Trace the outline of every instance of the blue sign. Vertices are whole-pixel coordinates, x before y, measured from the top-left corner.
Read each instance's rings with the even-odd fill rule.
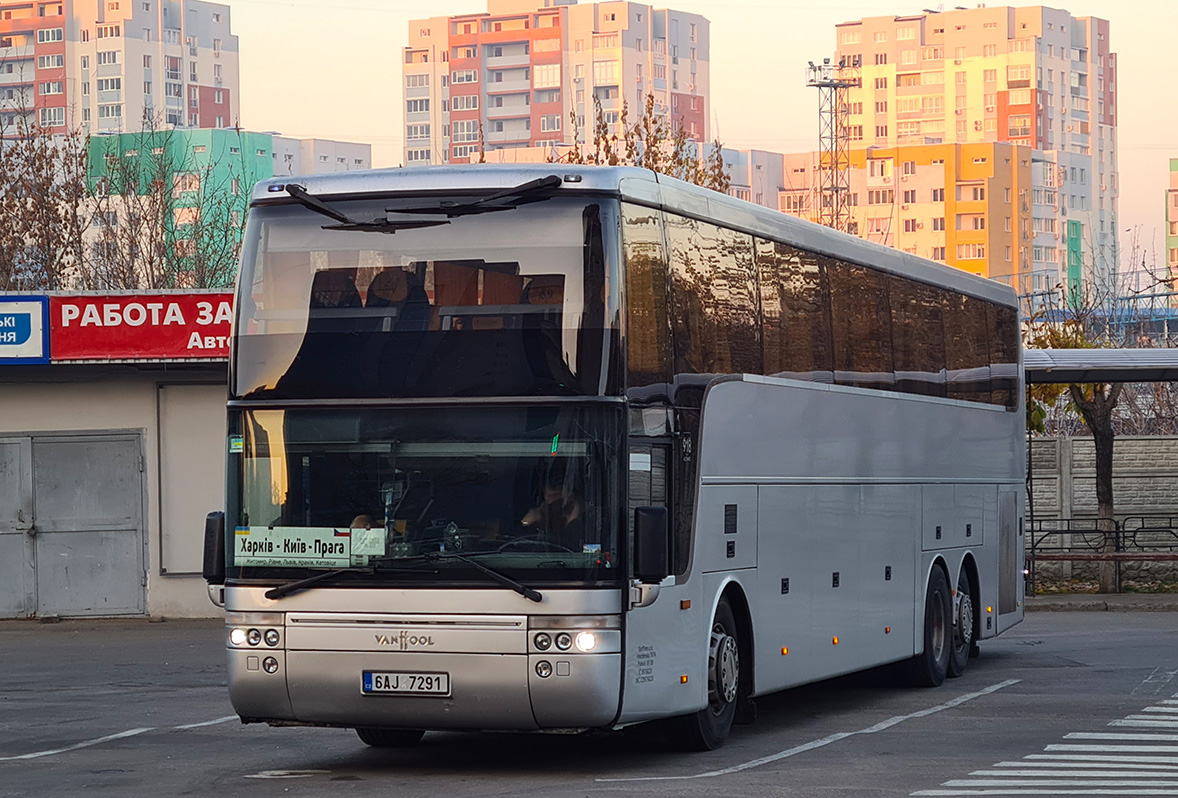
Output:
[[[28,364],[47,363],[49,359],[48,332],[48,297],[39,296],[0,295],[0,364]]]

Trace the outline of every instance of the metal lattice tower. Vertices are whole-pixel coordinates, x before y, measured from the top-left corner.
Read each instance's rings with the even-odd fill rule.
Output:
[[[849,150],[850,131],[847,122],[849,109],[847,99],[849,89],[861,85],[859,56],[842,59],[835,65],[826,57],[820,66],[809,61],[807,85],[819,89],[819,174],[817,195],[817,219],[819,223],[844,232],[848,231],[851,219],[850,203]]]

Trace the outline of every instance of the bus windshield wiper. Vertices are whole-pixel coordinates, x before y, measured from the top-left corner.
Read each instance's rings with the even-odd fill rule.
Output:
[[[335,225],[324,225],[322,229],[331,230],[374,232],[393,234],[400,230],[422,228],[449,224],[448,220],[393,221],[386,218],[380,218],[367,222],[355,220],[325,203],[317,197],[307,192],[302,186],[295,184],[287,184],[285,188],[289,195],[305,207],[340,223]]]
[[[373,565],[372,567],[364,568],[346,567],[333,569],[280,585],[267,591],[264,596],[269,599],[277,599],[312,586],[331,577],[347,573],[357,573],[369,575],[377,573],[422,573],[421,569],[407,569],[380,567]]]
[[[457,560],[467,564],[480,571],[495,581],[524,597],[536,603],[541,602],[543,597],[540,592],[517,581],[499,571],[488,567],[480,563],[473,557],[465,554],[454,552],[430,552],[407,558],[392,558],[397,560],[414,559],[426,562],[434,562],[449,559]]]
[[[504,189],[472,201],[463,203],[447,200],[440,201],[437,205],[386,209],[390,213],[427,214],[443,214],[448,218],[491,212],[510,210],[527,201],[534,201],[544,198],[535,196],[547,190],[559,187],[563,181],[559,175],[549,175],[510,188]]]

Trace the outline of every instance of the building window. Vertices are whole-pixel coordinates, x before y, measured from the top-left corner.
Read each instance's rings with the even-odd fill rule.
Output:
[[[65,111],[64,107],[57,107],[53,108],[41,108],[39,115],[40,125],[43,127],[53,127],[64,126],[65,122]]]
[[[561,130],[561,117],[558,113],[553,115],[541,115],[541,132],[555,132]]]
[[[37,30],[37,42],[40,44],[46,43],[61,42],[64,38],[64,28],[47,28]]]
[[[945,231],[945,217],[933,217],[932,222],[932,229],[935,231]]]
[[[886,77],[878,77],[874,79],[874,88],[878,90],[887,89],[888,85],[888,81]]]
[[[121,36],[121,32],[120,25],[98,25],[96,31],[98,39],[109,38],[116,38]]]
[[[59,68],[64,67],[64,56],[60,54],[54,55],[39,56],[37,64],[39,69],[54,68]],[[103,63],[100,59],[99,63]]]
[[[915,204],[917,201],[916,197],[917,193],[915,189],[910,190],[904,190],[902,193],[902,204]]]
[[[430,125],[426,124],[419,124],[417,125],[407,125],[406,130],[406,135],[407,139],[430,139]]]
[[[64,93],[64,84],[62,81],[40,82],[38,89],[40,95],[56,95]]]
[[[121,78],[101,78],[96,80],[96,88],[98,92],[113,91],[121,91]]]
[[[119,104],[112,104],[108,105],[98,105],[98,119],[118,119],[122,117],[122,106]]]
[[[959,260],[980,259],[985,259],[985,243],[967,243],[957,245],[957,257]]]
[[[942,186],[942,188],[938,188],[932,189],[932,196],[931,201],[936,202],[945,202],[945,190]]]
[[[430,86],[430,76],[427,74],[412,74],[406,75],[405,82],[406,88],[424,88]]]
[[[452,127],[452,137],[454,142],[473,142],[478,140],[478,120],[462,120],[453,122]]]
[[[595,61],[593,65],[593,76],[594,84],[598,86],[611,85],[617,85],[617,62],[613,60],[606,61]]]
[[[99,51],[97,54],[97,65],[111,65],[119,63],[119,51]]]
[[[457,95],[451,98],[451,110],[457,111],[470,110],[477,110],[479,106],[479,95]]]
[[[412,99],[407,101],[406,107],[407,113],[421,113],[429,111],[429,99]]]
[[[451,73],[451,84],[478,83],[479,74],[477,70],[459,70]]]

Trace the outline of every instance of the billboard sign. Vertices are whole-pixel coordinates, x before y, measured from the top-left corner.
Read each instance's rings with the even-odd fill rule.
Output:
[[[161,292],[152,294],[79,295],[58,295],[49,297],[52,361],[219,360],[227,359],[232,316],[232,292]]]
[[[35,364],[48,362],[49,353],[48,336],[48,306],[46,297],[0,295],[0,364]]]

